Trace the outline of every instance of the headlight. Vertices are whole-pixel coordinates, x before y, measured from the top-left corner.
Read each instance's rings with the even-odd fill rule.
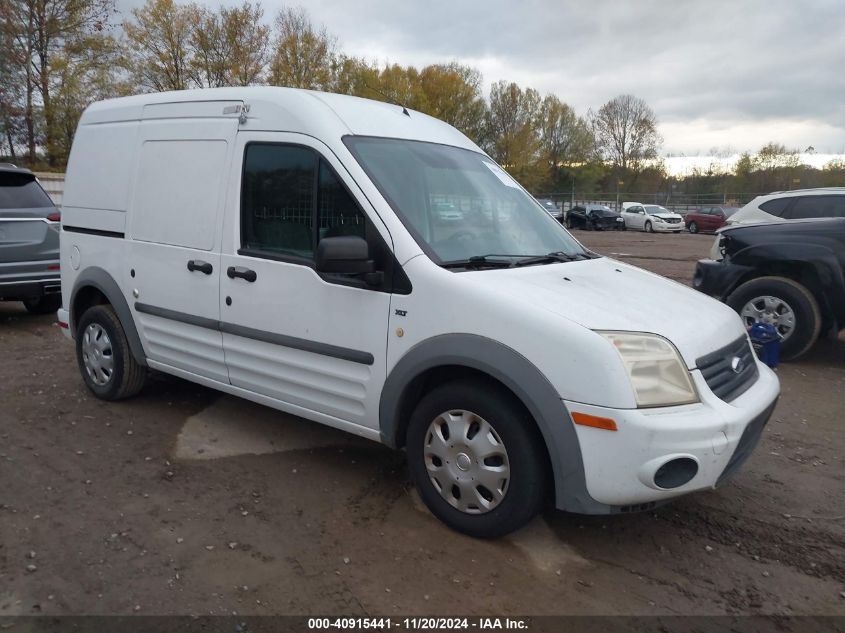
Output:
[[[698,395],[691,381],[689,372],[674,346],[664,338],[653,334],[613,332],[597,332],[611,342],[619,354],[628,373],[636,398],[637,406],[641,408],[687,404],[699,401]]]
[[[654,216],[654,220],[658,222],[663,222],[666,221],[662,218],[658,216]]]

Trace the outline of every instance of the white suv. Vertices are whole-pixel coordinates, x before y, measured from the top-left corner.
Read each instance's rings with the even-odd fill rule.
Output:
[[[845,186],[774,192],[768,195],[758,196],[727,219],[726,225],[764,223],[775,223],[820,218],[845,217]],[[710,251],[711,259],[722,260],[720,245],[721,239],[718,235]]]
[[[264,86],[160,93],[95,103],[81,117],[68,164],[61,238],[62,307],[58,320],[75,341],[79,370],[94,395],[111,401],[140,392],[148,369],[165,372],[405,450],[413,479],[430,510],[451,527],[483,538],[504,534],[528,521],[548,499],[570,512],[605,513],[647,509],[679,495],[717,486],[748,457],[772,411],[780,389],[774,373],[755,359],[741,320],[730,308],[693,290],[585,249],[500,167],[456,129],[418,112],[353,97]],[[454,220],[440,221],[443,204],[456,210]]]

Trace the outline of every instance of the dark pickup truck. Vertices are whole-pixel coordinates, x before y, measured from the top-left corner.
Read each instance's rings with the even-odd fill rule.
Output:
[[[845,217],[770,224],[738,225],[722,230],[719,239],[723,260],[702,260],[698,262],[693,282],[695,288],[725,302],[738,312],[748,326],[761,322],[775,325],[782,338],[782,358],[795,359],[808,351],[821,335],[840,332],[845,326]]]

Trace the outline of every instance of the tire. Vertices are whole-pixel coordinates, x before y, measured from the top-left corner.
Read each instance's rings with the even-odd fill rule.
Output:
[[[756,322],[748,313],[754,311],[754,306],[775,306],[778,300],[792,311],[794,324],[788,333],[782,333],[781,356],[784,360],[796,359],[807,352],[817,340],[821,331],[822,317],[817,301],[806,287],[790,279],[782,277],[760,277],[744,283],[728,296],[727,304],[740,314],[747,327]],[[785,315],[781,312],[777,319],[786,323]],[[776,301],[767,302],[763,298],[772,298]],[[776,324],[780,332],[782,326]],[[758,322],[767,322],[760,318]],[[747,308],[747,313],[742,315]]]
[[[454,530],[479,538],[497,538],[518,529],[537,514],[545,501],[549,478],[545,445],[531,417],[513,397],[501,393],[489,383],[477,379],[443,384],[424,395],[411,416],[406,438],[407,457],[411,476],[423,501],[435,516]],[[505,451],[490,455],[484,460],[476,460],[471,441],[480,440],[482,451],[497,444],[488,437],[498,438]],[[508,477],[499,491],[502,496],[498,501],[491,491],[479,482],[486,476],[501,485],[502,481],[493,469],[506,468]],[[448,420],[452,420],[459,431],[451,435],[435,429],[439,420],[441,429],[449,429]],[[463,477],[464,492],[456,497],[455,491],[459,491],[456,477]],[[444,492],[440,492],[432,477],[438,480]],[[485,423],[493,433],[483,433]],[[467,440],[475,425],[475,433]],[[442,460],[433,453],[442,454]]]
[[[694,221],[689,224],[688,229],[691,234],[695,234],[699,232],[699,228],[696,222],[695,223]]]
[[[40,297],[29,299],[23,301],[24,306],[29,313],[34,314],[47,314],[56,312],[61,306],[61,294],[52,294],[50,295],[43,295]]]
[[[650,221],[646,221],[644,225],[644,231],[648,233],[654,233],[653,229],[652,224]]]
[[[100,399],[112,401],[130,397],[138,393],[143,387],[146,376],[146,368],[137,363],[131,352],[124,330],[111,305],[96,305],[85,311],[79,321],[75,338],[78,366],[84,382],[91,392]]]
[[[570,231],[575,229],[574,224],[574,223],[571,218],[567,218],[566,222],[566,226]]]

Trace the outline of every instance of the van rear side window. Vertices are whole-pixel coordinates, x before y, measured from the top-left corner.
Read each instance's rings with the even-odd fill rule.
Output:
[[[227,150],[227,142],[222,140],[156,140],[143,143],[134,197],[132,237],[137,240],[210,251],[213,247],[220,202],[220,191]]]

